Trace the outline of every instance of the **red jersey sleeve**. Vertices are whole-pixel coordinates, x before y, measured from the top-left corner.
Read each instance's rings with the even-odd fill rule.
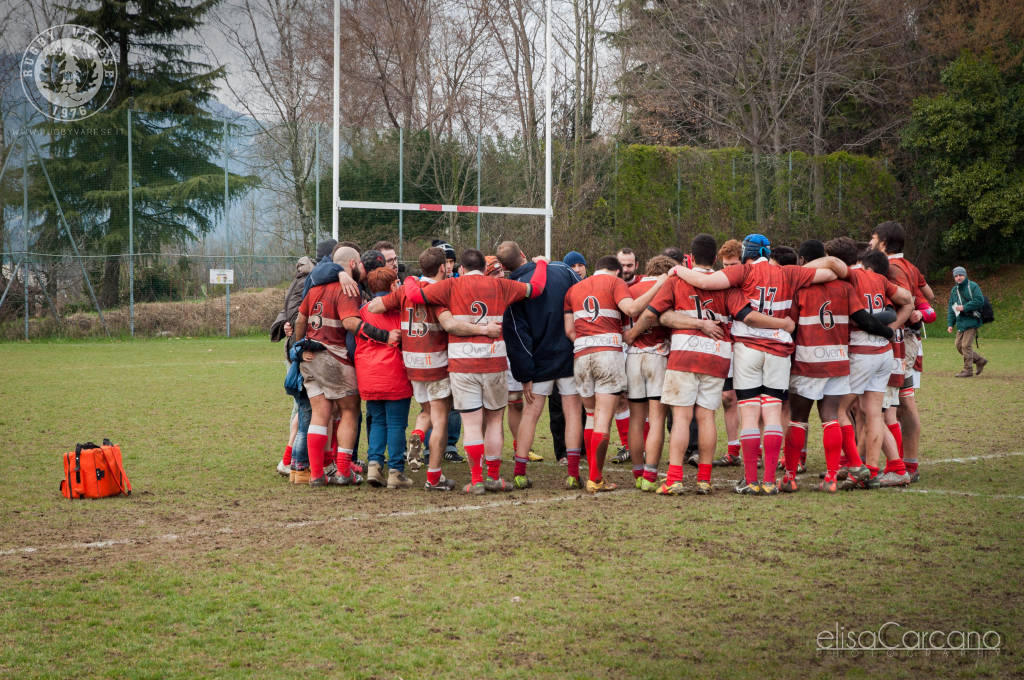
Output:
[[[867,309],[860,295],[859,296],[856,289],[853,285],[846,283],[843,287],[847,296],[848,312],[850,316],[858,311]]]
[[[442,307],[448,307],[450,303],[451,290],[453,282],[457,279],[451,278],[427,286],[423,288],[423,294],[427,304]]]
[[[350,317],[356,317],[361,318],[360,311],[361,300],[359,296],[350,296],[343,293],[339,287],[336,307],[337,307],[338,320],[342,321]]]
[[[745,279],[750,268],[749,262],[741,265],[727,267],[721,270],[726,275],[731,287],[739,287]]]
[[[807,267],[803,267],[796,265],[788,265],[782,268],[789,279],[792,289],[794,293],[801,288],[812,284],[815,276],[815,270]]]
[[[528,284],[524,282],[507,279],[498,279],[504,296],[506,305],[510,305],[513,303],[526,298],[530,292],[530,288]]]
[[[629,289],[625,282],[621,279],[617,278],[612,291],[614,301],[617,307],[624,299],[632,299]]]
[[[897,285],[887,279],[884,279],[885,293],[886,296],[889,301],[892,302],[895,294],[897,294],[899,289]]]
[[[659,315],[674,307],[676,284],[684,283],[675,276],[675,280],[662,286],[649,303],[648,307],[655,311]]]
[[[730,316],[735,317],[744,307],[748,305],[750,301],[743,294],[739,288],[734,287],[724,290],[726,298],[727,310]],[[734,269],[737,267],[730,267],[726,269]]]
[[[390,311],[398,310],[402,308],[404,299],[402,288],[399,288],[391,292],[381,298],[383,305],[384,303],[385,310]]]

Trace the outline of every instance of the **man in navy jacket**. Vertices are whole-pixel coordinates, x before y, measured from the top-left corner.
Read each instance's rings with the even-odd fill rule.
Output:
[[[526,489],[531,485],[526,473],[526,465],[533,442],[536,426],[544,407],[545,397],[551,395],[556,384],[565,409],[569,413],[579,412],[581,401],[576,389],[573,373],[573,345],[564,332],[563,307],[565,294],[580,278],[564,263],[554,261],[548,265],[547,285],[540,297],[515,303],[508,308],[503,317],[503,335],[513,377],[523,385],[523,413],[517,436],[513,487]],[[527,282],[531,280],[536,264],[529,262],[516,242],[506,241],[497,246],[497,257],[512,279]],[[569,417],[565,429],[566,449],[578,451],[582,448],[582,423]]]

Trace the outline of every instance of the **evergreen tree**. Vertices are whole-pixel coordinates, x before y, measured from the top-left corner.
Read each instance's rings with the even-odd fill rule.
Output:
[[[61,205],[81,249],[106,254],[99,293],[101,306],[117,304],[123,255],[128,252],[128,184],[127,109],[132,108],[135,252],[157,252],[165,245],[183,246],[210,232],[224,208],[224,168],[220,164],[224,124],[203,108],[212,98],[216,81],[224,76],[223,70],[190,59],[195,47],[182,41],[182,35],[195,30],[220,0],[142,0],[128,1],[101,0],[77,11],[69,21],[96,30],[113,49],[117,62],[117,84],[105,108],[84,120],[39,126],[51,135],[43,153]],[[39,203],[45,206],[47,227],[41,238],[41,246],[60,247],[67,237],[59,230],[56,209],[45,186],[39,187]],[[229,174],[229,197],[238,198],[256,184],[256,178]]]

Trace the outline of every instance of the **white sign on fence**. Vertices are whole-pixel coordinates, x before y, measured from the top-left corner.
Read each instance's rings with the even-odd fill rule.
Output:
[[[210,284],[222,284],[232,285],[234,282],[234,273],[233,269],[210,269]]]

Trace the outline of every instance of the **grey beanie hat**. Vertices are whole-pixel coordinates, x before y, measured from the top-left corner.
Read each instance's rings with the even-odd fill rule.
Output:
[[[952,273],[953,276],[962,275],[966,277],[967,273],[966,269],[961,266],[957,266],[953,268]]]
[[[331,238],[318,242],[316,250],[316,261],[318,262],[324,258],[331,255],[338,242],[335,239]]]

